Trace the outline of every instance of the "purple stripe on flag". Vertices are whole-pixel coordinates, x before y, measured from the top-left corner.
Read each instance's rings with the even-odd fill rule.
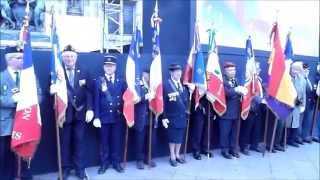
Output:
[[[267,99],[268,105],[272,112],[274,112],[277,117],[282,120],[286,120],[286,119],[293,110],[294,109],[289,106],[283,103],[278,101],[278,100],[271,96],[270,95]]]

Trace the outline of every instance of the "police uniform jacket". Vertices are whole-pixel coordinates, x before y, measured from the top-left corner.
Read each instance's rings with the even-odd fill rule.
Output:
[[[100,119],[102,124],[115,123],[120,115],[122,114],[123,108],[123,101],[122,97],[124,92],[125,92],[127,86],[124,80],[123,80],[119,78],[115,77],[113,83],[108,83],[106,77],[104,76],[100,76],[96,81],[95,91],[94,95],[95,103],[95,118],[99,118]],[[108,86],[105,90],[104,86]]]
[[[163,89],[164,109],[163,117],[165,120],[165,118],[169,120],[169,125],[168,123],[169,128],[185,128],[186,126],[187,117],[188,103],[189,93],[186,87],[182,86],[182,91],[179,91],[178,89],[171,78],[165,83],[164,84]]]

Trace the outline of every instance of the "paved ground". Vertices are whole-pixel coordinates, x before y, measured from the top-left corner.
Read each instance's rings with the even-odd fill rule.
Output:
[[[169,165],[168,161],[168,157],[158,158],[156,160],[157,164],[156,168],[141,170],[136,169],[135,162],[128,162],[125,173],[120,174],[112,169],[108,169],[104,175],[98,175],[97,172],[98,167],[87,168],[87,172],[89,176],[90,180],[109,180],[124,179],[129,180],[148,179],[168,179],[172,180],[177,179],[181,179],[185,180],[190,179],[200,180],[205,179],[253,179],[257,180],[262,179],[304,179],[302,180],[320,179],[320,146],[316,143],[311,144],[307,144],[299,148],[289,146],[285,153],[266,153],[265,158],[259,153],[251,152],[251,156],[242,155],[240,159],[236,159],[228,160],[223,158],[218,150],[214,150],[214,157],[210,159],[204,158],[200,161],[194,160],[191,155],[187,155],[187,163],[174,168]],[[57,180],[57,172],[48,174],[35,176],[35,180]],[[76,180],[76,177],[70,177],[69,180]]]

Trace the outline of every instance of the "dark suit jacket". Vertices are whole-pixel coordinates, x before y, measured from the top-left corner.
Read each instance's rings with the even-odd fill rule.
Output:
[[[83,68],[78,65],[76,65],[74,72],[74,86],[72,87],[69,82],[67,74],[65,69],[65,75],[67,82],[68,104],[68,106],[66,112],[66,123],[70,123],[74,121],[84,121],[85,119],[86,110],[92,110],[92,103],[93,101],[92,94],[89,89],[90,83],[89,75],[87,71]]]
[[[186,126],[187,116],[189,93],[186,87],[183,86],[183,90],[184,91],[180,92],[176,89],[174,82],[170,79],[168,81],[164,83],[163,89],[164,109],[163,118],[167,118],[169,121],[169,128],[185,128]]]
[[[96,80],[95,87],[95,91],[94,95],[95,103],[95,118],[100,118],[102,124],[115,123],[119,116],[122,115],[123,107],[123,99],[122,97],[127,87],[125,81],[116,77],[115,78],[113,85],[111,84],[107,84],[107,90],[103,91],[102,87],[104,83],[107,83],[105,76],[101,76]]]
[[[139,103],[135,104],[134,110],[135,114],[135,120],[133,128],[139,131],[142,131],[145,126],[149,124],[148,107],[149,104],[147,99],[145,99],[145,95],[147,94],[148,90],[146,86],[141,85],[141,100]]]
[[[241,96],[233,89],[236,87],[233,87],[231,81],[229,81],[225,76],[224,78],[224,89],[225,91],[227,108],[225,114],[224,113],[221,117],[221,119],[238,119],[240,110],[240,100]]]

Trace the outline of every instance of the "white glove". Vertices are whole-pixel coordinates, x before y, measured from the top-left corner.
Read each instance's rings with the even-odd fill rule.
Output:
[[[167,119],[162,119],[162,125],[167,129],[168,128],[169,120]]]
[[[154,98],[155,96],[156,95],[152,92],[150,92],[146,94],[145,97],[146,100],[150,100]]]
[[[21,94],[18,92],[12,95],[13,102],[14,101],[16,103],[21,100]]]
[[[97,128],[101,128],[101,122],[99,118],[95,118],[93,121],[93,126]]]
[[[56,84],[52,84],[51,86],[50,84],[50,94],[52,95],[57,93],[58,89],[57,90],[57,85]]]
[[[235,86],[235,90],[238,94],[245,95],[249,92],[248,91],[247,88],[242,86],[237,86],[236,88]]]
[[[187,86],[189,90],[190,94],[191,93],[195,90],[195,85],[190,83],[188,83]]]
[[[299,107],[300,113],[303,113],[305,111],[305,107]]]
[[[85,121],[88,123],[91,122],[94,116],[94,114],[92,110],[87,110],[86,113],[86,117]]]
[[[261,103],[263,104],[267,104],[266,100],[264,99],[262,99]]]

